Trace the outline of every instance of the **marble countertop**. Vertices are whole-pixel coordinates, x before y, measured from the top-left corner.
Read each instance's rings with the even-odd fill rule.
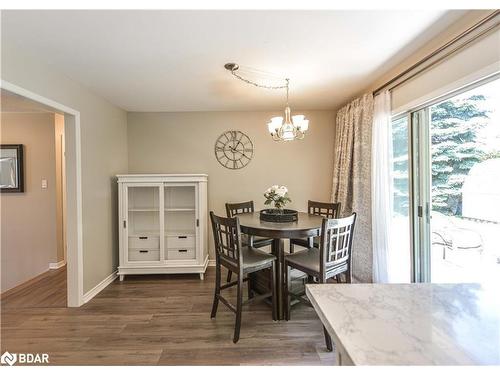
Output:
[[[318,315],[335,342],[340,343],[354,365],[500,365],[500,285],[488,287],[477,284],[438,284],[422,283],[420,284],[307,284],[306,291]]]

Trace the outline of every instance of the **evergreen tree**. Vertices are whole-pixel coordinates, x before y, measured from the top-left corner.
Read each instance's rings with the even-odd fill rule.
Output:
[[[462,215],[462,188],[465,178],[473,166],[480,161],[494,156],[484,154],[477,140],[477,134],[479,129],[486,125],[487,111],[480,109],[480,103],[486,99],[483,95],[474,95],[464,99],[454,98],[431,107],[431,141],[432,163],[432,187],[433,209],[447,215]],[[404,216],[408,215],[408,126],[406,117],[393,122],[393,144],[394,192],[394,210]]]
[[[478,130],[487,124],[484,120],[488,117],[486,111],[479,108],[480,102],[485,100],[484,95],[476,95],[463,99],[452,99],[431,107],[432,185],[433,209],[447,215],[462,215],[462,185],[471,168],[485,156],[477,142],[477,136]]]

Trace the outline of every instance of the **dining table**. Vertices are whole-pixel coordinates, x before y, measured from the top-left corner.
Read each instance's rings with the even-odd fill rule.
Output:
[[[312,238],[320,236],[323,217],[319,215],[316,215],[298,211],[297,220],[292,222],[274,222],[264,221],[260,219],[260,212],[250,212],[235,215],[238,217],[242,233],[252,236],[264,237],[272,239],[271,250],[272,254],[276,256],[277,260],[277,271],[275,275],[276,279],[274,284],[278,305],[278,320],[284,320],[284,306],[285,300],[283,296],[284,284],[284,260],[285,256],[284,239],[294,239],[305,238],[309,239],[310,246],[312,246]],[[269,285],[265,277],[270,277],[264,272],[257,272],[251,280],[253,290],[258,290],[260,285],[264,284]]]

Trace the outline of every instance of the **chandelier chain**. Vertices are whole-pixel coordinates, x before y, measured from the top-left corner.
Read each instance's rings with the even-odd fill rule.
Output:
[[[231,74],[238,79],[246,83],[260,88],[276,90],[279,89],[286,89],[288,94],[289,79],[287,77],[286,82],[286,84],[285,85],[275,86],[258,84],[258,83],[251,81],[239,75],[234,71],[236,70],[231,70]]]
[[[286,78],[286,104],[288,107],[289,99],[289,80],[290,79]]]

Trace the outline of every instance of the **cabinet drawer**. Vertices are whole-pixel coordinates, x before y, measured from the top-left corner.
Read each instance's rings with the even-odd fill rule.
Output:
[[[195,249],[193,248],[182,248],[178,249],[169,249],[167,252],[167,260],[186,259],[194,259],[196,258],[195,253]]]
[[[190,248],[195,247],[195,236],[193,235],[178,235],[174,236],[167,236],[166,239],[166,247],[169,249],[186,248]]]
[[[159,250],[143,249],[129,249],[129,261],[159,261]]]
[[[160,246],[160,240],[159,236],[130,236],[129,239],[129,248],[134,249],[155,249],[159,250]]]

